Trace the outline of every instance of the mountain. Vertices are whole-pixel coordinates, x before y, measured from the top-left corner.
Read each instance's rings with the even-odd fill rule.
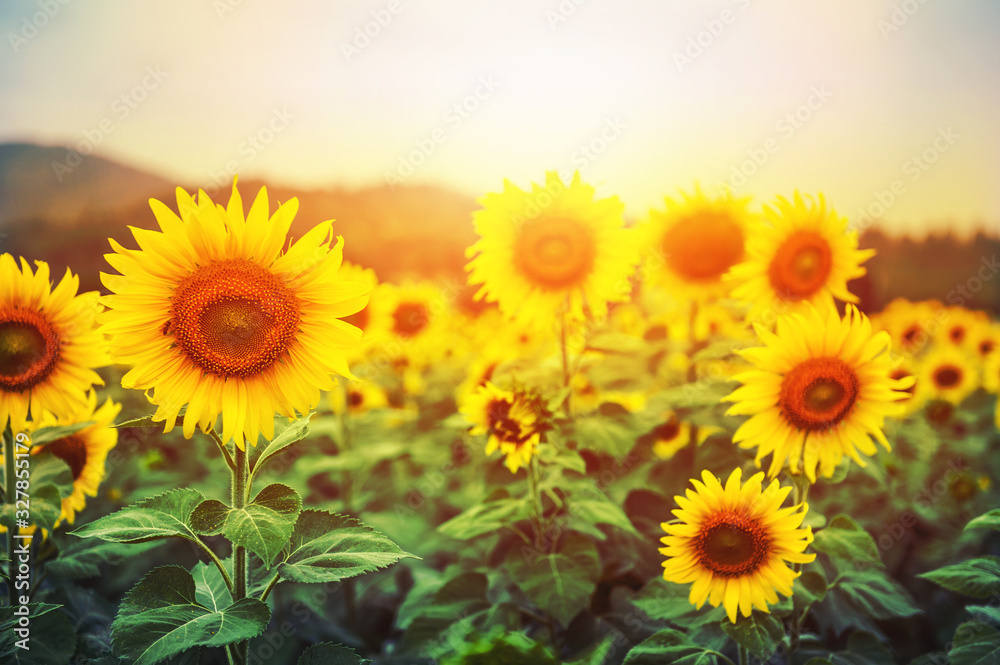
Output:
[[[0,144],[0,225],[27,219],[43,220],[53,225],[70,224],[85,216],[123,210],[145,200],[153,192],[170,191],[170,184],[162,178],[95,155],[83,156],[69,152],[64,148],[46,147],[22,143]]]

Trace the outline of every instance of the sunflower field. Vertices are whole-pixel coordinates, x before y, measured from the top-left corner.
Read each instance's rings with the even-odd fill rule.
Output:
[[[710,665],[984,665],[1000,662],[1000,323],[960,302],[894,300],[882,312],[862,312],[850,284],[879,258],[820,193],[755,201],[693,187],[631,224],[618,197],[602,198],[577,175],[552,174],[524,190],[510,182],[482,197],[472,220],[478,239],[467,249],[467,282],[381,281],[372,269],[343,261],[344,238],[331,220],[296,238],[289,235],[298,200],[274,203],[264,188],[245,201],[235,182],[226,203],[178,188],[176,202],[149,201],[159,230],[131,229],[131,237],[110,237],[99,292],[78,293],[79,275],[52,275],[46,262],[0,254],[0,423],[4,430],[2,660],[10,663],[175,664]]]

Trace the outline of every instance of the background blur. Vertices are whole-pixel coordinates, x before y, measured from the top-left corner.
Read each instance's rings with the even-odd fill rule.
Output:
[[[842,0],[807,4],[788,0],[725,0],[717,2],[566,0],[471,2],[392,0],[340,3],[242,0],[100,3],[60,0],[10,0],[0,5],[0,144],[0,231],[4,250],[71,266],[95,289],[108,234],[126,242],[124,224],[150,226],[149,196],[173,202],[173,186],[202,187],[224,202],[234,174],[244,183],[268,182],[278,200],[300,196],[302,228],[334,216],[347,238],[347,257],[370,264],[389,279],[405,272],[460,273],[476,197],[500,188],[505,177],[524,187],[548,170],[579,171],[605,195],[621,195],[631,219],[639,219],[680,187],[730,188],[762,202],[779,193],[820,191],[867,236],[862,245],[889,248],[887,237],[954,233],[957,238],[935,239],[931,255],[882,255],[870,288],[860,290],[871,307],[890,295],[947,298],[939,288],[997,249],[987,237],[1000,230],[1000,47],[1000,4],[990,0]],[[993,281],[968,306],[990,306],[1000,299]],[[936,273],[925,290],[912,275],[916,267]]]

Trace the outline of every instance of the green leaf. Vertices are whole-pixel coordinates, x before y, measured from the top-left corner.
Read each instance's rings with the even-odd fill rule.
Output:
[[[850,517],[844,514],[840,514],[831,519],[826,527],[816,532],[812,547],[815,551],[823,553],[830,557],[842,572],[855,569],[859,563],[874,564],[881,569],[882,564],[878,548],[874,540],[863,527]]]
[[[24,508],[24,504],[16,505],[16,500],[27,498],[29,506],[29,523],[51,531],[62,513],[62,499],[69,496],[73,490],[73,477],[69,467],[64,461],[44,450],[30,457],[30,471],[28,479],[29,490],[18,496],[10,497],[9,502],[0,506],[0,523],[9,528],[16,526],[16,510]]]
[[[689,629],[705,624],[718,623],[726,616],[723,607],[713,608],[707,605],[698,610],[689,602],[690,584],[679,584],[665,581],[660,576],[647,583],[631,601],[637,607],[652,619],[668,621],[676,625]]]
[[[754,609],[749,617],[740,616],[735,624],[726,619],[721,622],[722,629],[738,644],[745,648],[762,661],[768,661],[784,638],[784,627],[780,621],[772,615]]]
[[[26,651],[17,646],[16,642],[24,638],[15,632],[22,615],[14,613],[20,610],[21,606],[9,606],[0,607],[0,661],[7,663],[24,662],[47,662],[43,660],[9,660],[18,657],[28,658],[33,650],[36,656],[43,654],[53,655],[52,649],[57,647],[62,650],[69,650],[62,657],[48,662],[67,662],[75,650],[76,636],[66,616],[59,612],[53,612],[63,606],[59,605],[41,603],[31,603],[26,606],[30,623],[28,636],[30,649]],[[54,626],[55,635],[67,640],[69,644],[59,645],[48,644],[48,633],[39,633],[45,628],[52,630]],[[68,634],[64,628],[58,627],[59,621],[46,621],[44,627],[40,619],[49,617],[60,618],[69,626]],[[45,634],[47,639],[43,641],[38,638],[40,634]]]
[[[568,511],[574,521],[570,523],[570,528],[578,529],[577,520],[583,520],[591,524],[607,524],[618,528],[630,533],[638,535],[636,529],[623,510],[617,505],[613,503],[602,493],[599,498],[577,499],[571,496]],[[605,534],[599,530],[595,529],[585,533],[592,533],[601,540],[605,539]]]
[[[608,453],[616,457],[625,456],[634,445],[637,436],[634,430],[624,418],[613,418],[605,415],[595,414],[575,418],[572,422],[572,436],[578,443],[581,449],[588,449]]]
[[[309,647],[303,651],[296,665],[367,665],[373,661],[359,657],[351,648],[331,643],[321,643]]]
[[[31,434],[31,444],[37,446],[49,443],[63,438],[68,437],[85,428],[95,424],[93,420],[69,425],[43,427],[36,430]]]
[[[954,592],[977,598],[988,598],[1000,592],[1000,557],[988,555],[944,567],[918,575]]]
[[[274,438],[269,442],[261,436],[256,447],[257,453],[250,461],[250,473],[248,481],[251,485],[265,463],[273,458],[295,443],[305,438],[309,431],[309,421],[313,413],[290,422],[287,417],[277,415],[274,420]]]
[[[223,577],[214,563],[199,562],[190,572],[195,584],[195,599],[203,606],[213,611],[219,611],[233,604],[233,599]]]
[[[478,536],[494,532],[527,517],[527,502],[523,499],[502,498],[473,506],[455,517],[440,525],[437,530],[444,535],[460,540],[469,540]]]
[[[1000,660],[1000,631],[977,622],[967,622],[957,626],[954,643],[948,655],[951,665],[996,665]]]
[[[604,665],[610,655],[614,653],[615,647],[615,638],[609,635],[602,641],[579,657],[571,661],[568,661],[567,665]]]
[[[196,647],[220,647],[236,642],[248,640],[260,634],[267,626],[270,616],[267,606],[257,599],[245,598],[221,610],[210,609],[197,601],[196,583],[190,573],[178,566],[158,567],[146,575],[124,598],[112,626],[112,646],[114,655],[127,659],[135,665],[153,665]]]
[[[515,580],[527,597],[539,608],[566,626],[580,611],[589,607],[591,596],[595,588],[596,581],[593,569],[578,558],[559,554],[551,554],[534,557],[529,562],[516,551],[508,560],[508,567],[511,577]]]
[[[195,541],[198,537],[191,527],[190,520],[193,511],[204,499],[201,493],[194,489],[186,488],[171,491],[151,497],[126,507],[110,515],[102,517],[69,533],[82,538],[95,537],[108,541],[129,543],[144,542],[156,539],[176,536]]]
[[[100,565],[119,565],[124,559],[140,556],[145,552],[160,546],[160,542],[155,541],[139,544],[130,544],[87,539],[72,542],[60,550],[58,558],[47,563],[46,570],[51,577],[72,580],[78,580],[96,577],[101,574]]]
[[[980,605],[971,605],[966,607],[967,611],[975,616],[980,617],[986,621],[1000,625],[1000,608],[994,606]]]
[[[844,575],[835,587],[846,596],[847,600],[862,614],[878,620],[883,620],[916,615],[922,612],[906,589],[884,572],[879,570],[870,569],[853,572]]]
[[[397,625],[404,630],[418,617],[438,619],[443,619],[442,630],[453,621],[456,616],[466,616],[477,611],[488,609],[490,605],[487,599],[488,579],[484,574],[476,572],[465,572],[443,583],[424,590],[413,587],[397,611]]]
[[[401,550],[396,544],[377,531],[355,519],[318,510],[305,510],[300,513],[290,539],[288,553],[284,560],[278,567],[278,572],[283,579],[295,582],[316,583],[339,581],[386,567],[405,557],[418,558]]]
[[[631,649],[624,660],[623,665],[662,665],[666,663],[673,665],[717,665],[717,653],[694,643],[684,633],[671,629],[662,629]]]
[[[965,530],[977,528],[988,528],[996,530],[1000,530],[1000,509],[994,509],[982,515],[975,517],[966,524]]]
[[[217,500],[206,500],[193,511],[190,522],[193,529],[200,534],[221,534],[236,545],[242,546],[259,556],[269,568],[278,553],[286,547],[301,509],[301,499],[295,490],[283,484],[272,484],[260,491],[252,502],[239,509],[229,507]]]

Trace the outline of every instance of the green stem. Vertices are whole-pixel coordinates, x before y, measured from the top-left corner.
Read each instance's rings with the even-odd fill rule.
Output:
[[[5,498],[7,503],[16,506],[16,477],[14,459],[14,436],[8,419],[5,427],[2,441],[4,450],[5,476]],[[12,524],[7,530],[8,582],[8,601],[10,606],[16,605],[17,595],[15,589],[15,582],[17,571],[17,565],[14,554],[16,545],[15,536],[19,530]]]
[[[233,458],[224,442],[222,440],[219,434],[213,429],[209,429],[208,433],[218,446],[232,473],[236,471],[236,465]]]
[[[789,618],[788,624],[790,629],[788,662],[793,662],[795,653],[800,643],[800,639],[801,627],[805,617],[804,615],[796,617],[794,615]],[[803,503],[807,500],[811,484],[808,479],[804,474],[793,475],[789,474],[793,484],[793,505],[799,505]],[[798,562],[793,564],[793,570],[797,573],[801,572],[802,564]]]
[[[244,508],[249,490],[247,481],[248,477],[248,463],[246,450],[236,446],[235,467],[232,479],[232,491],[231,496],[233,510],[239,510]],[[247,558],[245,546],[235,545],[234,550],[234,577],[233,598],[235,602],[246,598],[247,584]],[[235,649],[235,654],[238,662],[244,665],[247,661],[249,641],[237,642]]]
[[[534,454],[529,461],[528,468],[529,492],[531,496],[533,525],[535,529],[535,541],[538,548],[548,552],[549,546],[543,547],[544,543],[544,525],[543,510],[539,485],[539,479],[538,458]]]
[[[568,415],[571,413],[571,397],[572,391],[571,386],[572,372],[570,366],[567,339],[568,326],[566,316],[565,306],[560,314],[560,341],[563,377],[563,386],[565,390],[565,397],[562,403]]]
[[[231,650],[231,645],[227,645],[224,649],[227,659],[228,665],[234,665],[234,662]]]
[[[222,562],[211,548],[199,538],[196,538],[191,541],[201,548],[202,550],[206,552],[216,566],[224,580],[232,596],[234,590],[234,582]]]
[[[747,648],[742,645],[738,645],[738,649],[739,665],[748,665],[749,663]]]
[[[267,586],[264,590],[260,598],[261,602],[266,602],[267,598],[280,579],[280,574],[275,574],[270,581]]]

